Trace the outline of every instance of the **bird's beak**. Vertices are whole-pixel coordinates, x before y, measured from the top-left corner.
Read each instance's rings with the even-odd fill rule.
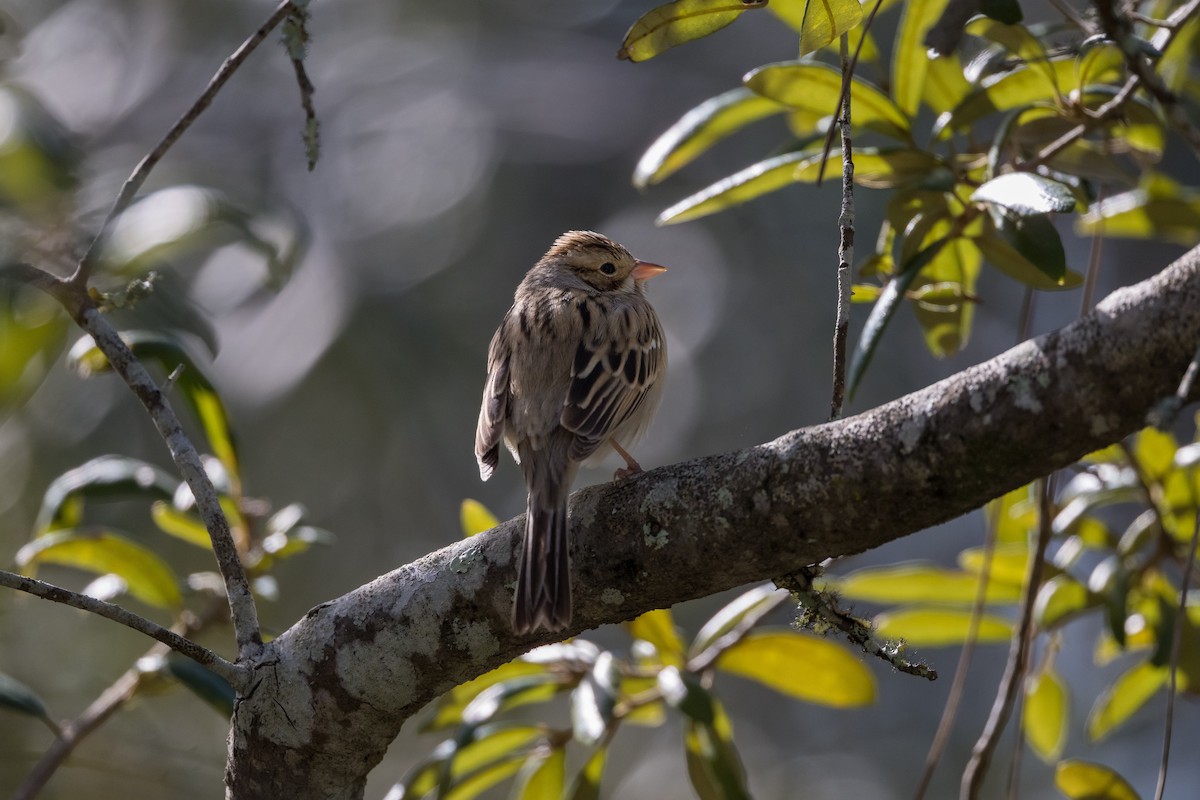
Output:
[[[656,264],[637,260],[636,265],[632,273],[632,277],[637,281],[645,281],[650,279],[667,271],[666,267]]]

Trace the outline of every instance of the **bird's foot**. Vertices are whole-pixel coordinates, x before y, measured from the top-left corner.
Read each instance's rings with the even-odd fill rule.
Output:
[[[615,451],[626,461],[626,468],[618,468],[614,473],[614,481],[619,480],[623,480],[634,475],[641,473],[643,470],[639,463],[614,439],[610,439],[610,442]]]

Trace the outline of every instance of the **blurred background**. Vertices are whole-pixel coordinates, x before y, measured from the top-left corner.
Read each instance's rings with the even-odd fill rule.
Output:
[[[629,180],[641,152],[686,110],[731,87],[753,66],[795,57],[795,34],[767,14],[748,14],[718,35],[635,65],[614,57],[626,29],[653,4],[647,0],[461,0],[455,3],[344,0],[314,4],[308,60],[321,127],[321,159],[312,173],[305,170],[303,115],[291,66],[274,33],[157,168],[143,192],[179,185],[205,187],[254,217],[259,235],[301,254],[279,292],[266,291],[263,253],[238,241],[176,254],[162,271],[174,303],[197,315],[189,346],[228,404],[241,450],[246,492],[273,504],[304,503],[310,522],[335,533],[337,545],[288,560],[275,571],[280,596],[259,609],[266,627],[280,633],[310,608],[460,537],[459,503],[476,497],[503,519],[524,511],[524,488],[507,457],[493,481],[481,485],[471,450],[488,342],[524,272],[564,229],[595,228],[671,271],[649,289],[668,333],[671,359],[664,409],[637,456],[647,468],[766,441],[828,417],[839,188],[794,187],[697,222],[656,229],[653,218],[667,205],[789,143],[782,119],[750,127],[660,186],[639,194]],[[78,152],[75,212],[94,227],[132,168],[200,92],[218,65],[270,13],[272,3],[223,0],[6,0],[0,80],[8,93],[38,107],[39,123]],[[880,798],[910,797],[949,686],[957,649],[918,652],[943,675],[932,685],[876,665],[880,702],[866,709],[839,712],[779,699],[764,688],[726,677],[719,684],[757,797]],[[170,467],[165,449],[128,391],[109,375],[83,381],[58,359],[31,396],[0,419],[0,561],[8,565],[31,533],[42,494],[54,476],[96,455],[119,452]],[[227,723],[185,691],[141,698],[83,744],[44,791],[43,797],[220,797]],[[143,637],[79,611],[0,593],[0,669],[38,690],[59,719],[75,716],[147,647]],[[899,313],[848,412],[861,412],[1012,347],[1024,288],[985,268],[974,336],[962,354],[940,362],[930,357],[908,308]],[[1077,697],[1069,750],[1109,764],[1143,787],[1152,785],[1160,738],[1160,705],[1154,703],[1109,740],[1088,751],[1079,730],[1092,698],[1113,674],[1092,668],[1086,631],[1059,659]],[[691,798],[676,721],[621,732],[605,777],[606,797]],[[930,797],[955,796],[959,774],[990,705],[1007,649],[993,645],[978,651],[962,715]],[[977,514],[837,565],[839,570],[913,557],[951,563],[957,550],[982,541],[983,519]],[[0,795],[11,791],[51,740],[39,723],[0,711]],[[1115,241],[1105,243],[1097,297],[1159,271],[1179,250]],[[438,741],[418,733],[411,721],[368,784],[367,797],[378,798]],[[202,551],[156,537],[143,506],[101,511],[151,542],[181,571],[211,569]],[[1080,293],[1040,295],[1032,329],[1040,333],[1079,315]],[[858,191],[860,254],[872,245],[886,195]],[[1022,797],[1055,797],[1048,768],[1026,755]],[[1166,796],[1193,797],[1200,763],[1177,757]],[[677,608],[685,633],[692,633],[728,596]],[[1176,719],[1176,742],[1194,742],[1200,729],[1192,707]],[[1089,245],[1064,230],[1070,267],[1085,269]],[[607,646],[623,646],[628,638],[617,628],[588,634]],[[46,577],[81,587],[80,573],[50,570]],[[219,628],[204,641],[227,651],[229,633]],[[580,484],[608,480],[610,467],[582,475]],[[160,206],[154,224],[173,224],[170,204]],[[0,129],[17,112],[0,108]],[[867,310],[856,306],[853,332]]]

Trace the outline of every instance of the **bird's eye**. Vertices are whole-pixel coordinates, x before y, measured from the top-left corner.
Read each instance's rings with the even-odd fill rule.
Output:
[[[606,262],[600,266],[600,271],[607,275],[611,275],[616,272],[616,268],[614,264],[610,262]]]

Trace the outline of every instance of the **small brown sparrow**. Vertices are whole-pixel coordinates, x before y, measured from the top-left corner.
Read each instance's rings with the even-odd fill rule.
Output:
[[[474,446],[482,480],[488,480],[497,465],[501,440],[523,470],[528,491],[527,516],[522,558],[518,570],[513,617],[514,632],[523,635],[543,626],[550,631],[562,630],[571,622],[571,598],[567,528],[567,498],[580,463],[595,463],[614,450],[628,463],[614,477],[621,478],[642,470],[627,451],[646,431],[659,404],[667,362],[666,341],[659,320],[644,293],[644,283],[667,268],[635,259],[624,247],[597,233],[575,230],[561,235],[518,285],[513,303],[491,341],[487,376]]]

